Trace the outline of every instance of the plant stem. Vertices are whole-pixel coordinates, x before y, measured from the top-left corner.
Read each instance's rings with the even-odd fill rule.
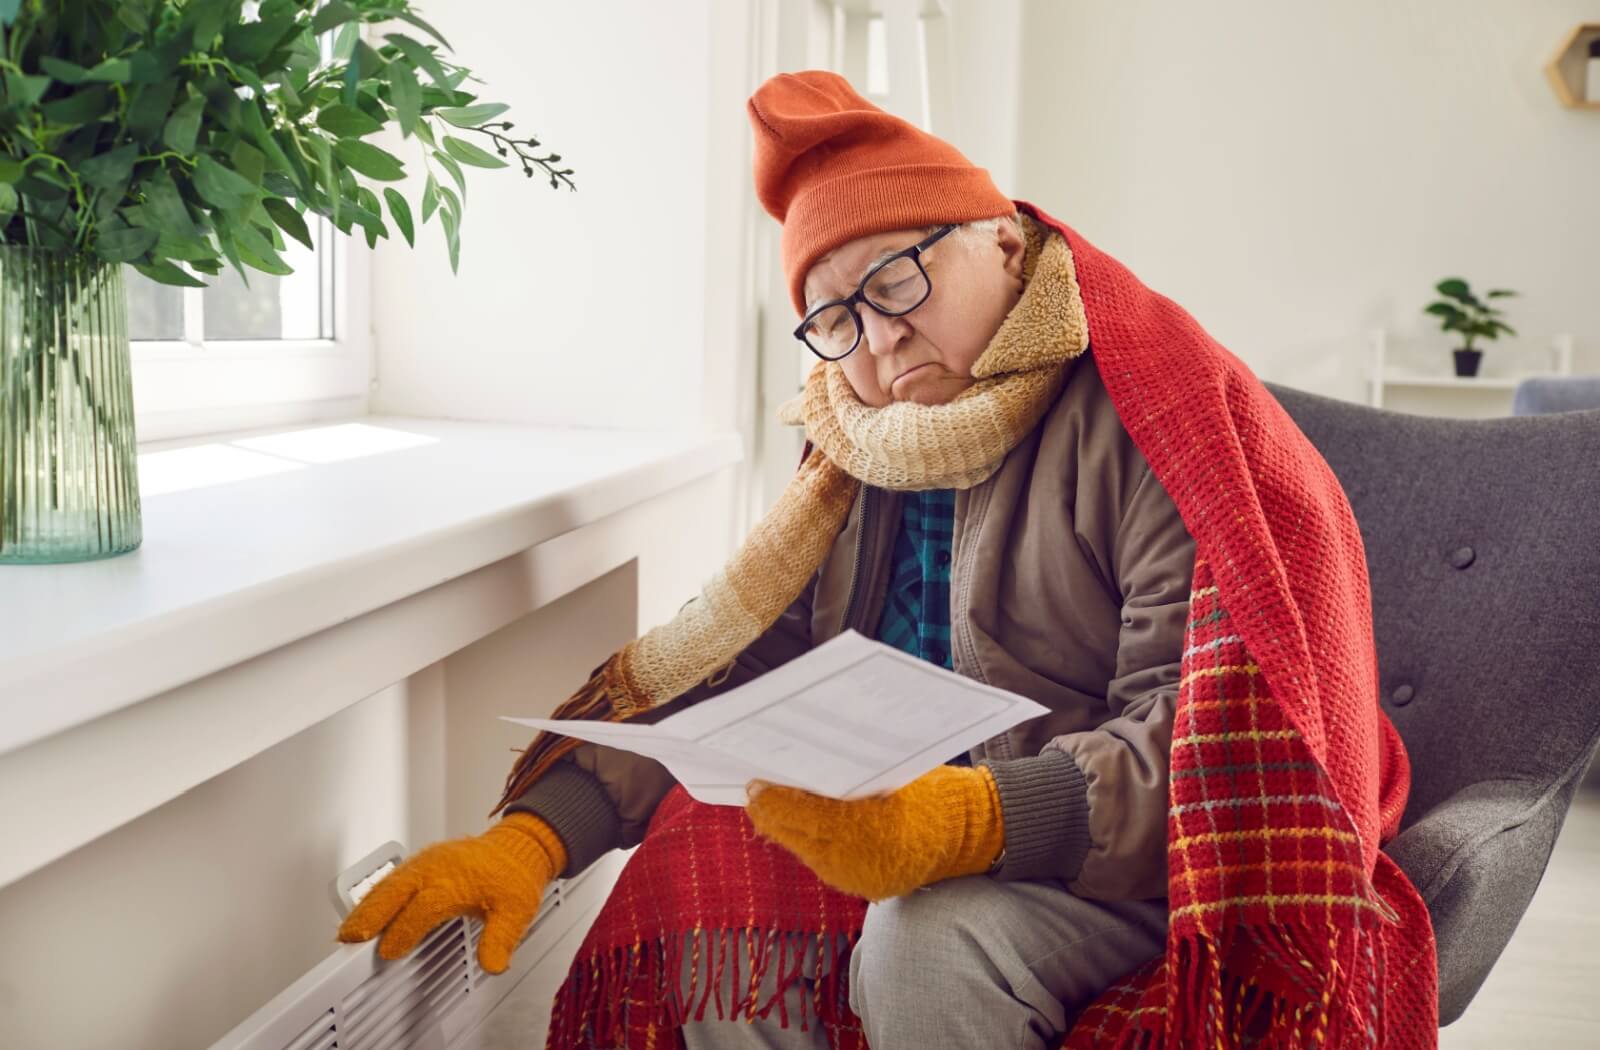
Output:
[[[82,185],[77,174],[66,162],[50,153],[39,152],[31,154],[22,160],[22,165],[25,169],[28,164],[36,160],[40,160],[49,162],[60,168],[69,177],[81,216],[86,210],[86,205]]]
[[[141,155],[137,158],[137,162],[155,161],[159,162],[169,157],[177,160],[181,163],[190,167],[194,166],[194,161],[175,151],[169,150],[156,154]]]
[[[522,146],[538,147],[539,143],[536,138],[531,137],[525,140],[511,139],[492,130],[496,126],[508,129],[512,126],[510,121],[491,123],[468,129],[489,136],[500,155],[504,156],[508,147],[521,161],[525,175],[531,176],[533,172],[531,165],[536,164],[543,168],[550,177],[553,189],[557,186],[557,179],[567,184],[570,189],[575,190],[576,186],[567,176],[572,173],[572,169],[555,169],[551,162],[560,160],[559,154],[552,153],[545,157],[541,157],[523,152]]]

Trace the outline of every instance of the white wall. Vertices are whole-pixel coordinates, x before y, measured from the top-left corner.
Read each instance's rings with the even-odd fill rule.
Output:
[[[333,937],[340,921],[329,888],[336,874],[391,838],[413,851],[441,839],[480,833],[520,748],[534,734],[498,719],[499,714],[547,715],[611,652],[638,633],[638,619],[656,622],[676,607],[726,551],[726,536],[706,530],[689,539],[672,560],[635,560],[249,760],[0,891],[0,1047],[10,1050],[198,1050],[208,1046],[340,947]],[[728,471],[692,490],[695,499],[727,502]]]
[[[0,1045],[10,1050],[182,1050],[207,1046],[335,949],[337,917],[328,888],[335,874],[392,836],[410,844],[439,835],[443,739],[431,730],[442,710],[439,664],[411,679],[374,695],[0,891]]]
[[[373,263],[373,306],[379,384],[373,411],[627,428],[733,426],[737,384],[724,378],[738,362],[741,318],[738,288],[721,288],[737,278],[745,234],[739,195],[750,181],[744,114],[747,11],[737,0],[576,4],[546,0],[454,0],[426,11],[478,78],[481,99],[508,102],[516,134],[534,134],[574,169],[575,192],[508,170],[469,169],[459,275],[451,277],[440,228],[430,223],[413,251],[402,242],[381,242]],[[386,145],[419,172],[418,147],[395,136]]]
[[[1178,301],[1263,378],[1354,400],[1364,398],[1364,330],[1389,325],[1429,367],[1448,370],[1451,341],[1420,314],[1436,281],[1448,274],[1520,290],[1509,318],[1523,338],[1490,344],[1485,371],[1544,366],[1543,347],[1556,331],[1575,333],[1578,371],[1600,369],[1600,113],[1562,109],[1541,70],[1571,24],[1600,16],[1594,0],[1358,0],[1321,4],[1215,0],[1200,5],[1128,0],[1026,0],[1023,11],[1019,165],[1015,196],[1036,202],[1129,266],[1145,283]]]

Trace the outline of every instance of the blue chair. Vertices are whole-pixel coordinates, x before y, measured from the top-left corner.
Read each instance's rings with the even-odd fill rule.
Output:
[[[1513,393],[1512,415],[1517,416],[1576,411],[1600,408],[1600,375],[1581,375],[1575,376],[1541,377],[1525,379],[1518,384]]]

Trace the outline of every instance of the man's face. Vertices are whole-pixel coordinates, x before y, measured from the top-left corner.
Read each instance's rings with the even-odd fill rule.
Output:
[[[1006,218],[995,232],[972,236],[957,230],[936,241],[920,258],[933,289],[925,301],[905,315],[888,318],[864,303],[856,303],[863,330],[859,346],[839,362],[859,399],[867,405],[880,408],[898,400],[930,405],[948,402],[973,383],[972,367],[1022,294],[1025,244],[1015,223]],[[842,245],[816,262],[807,273],[804,289],[808,310],[821,302],[849,296],[880,256],[917,244],[933,231],[923,228],[868,235]]]

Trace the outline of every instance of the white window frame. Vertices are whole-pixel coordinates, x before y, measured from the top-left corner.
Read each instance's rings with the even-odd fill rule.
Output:
[[[137,340],[130,342],[138,444],[198,435],[368,414],[371,393],[376,381],[371,331],[370,250],[359,236],[341,235],[329,225],[325,246],[318,256],[322,272],[323,310],[333,310],[332,339],[205,340],[197,301],[202,289],[185,289],[185,337],[180,340]]]
[[[177,438],[369,414],[371,394],[377,383],[371,319],[371,251],[360,234],[343,235],[325,222],[317,258],[322,277],[320,310],[333,313],[332,339],[206,340],[203,333],[202,289],[184,289],[183,340],[137,340],[130,343],[137,445]],[[332,55],[334,40],[332,32],[322,35],[323,58]],[[254,18],[256,4],[246,4],[246,18]]]

